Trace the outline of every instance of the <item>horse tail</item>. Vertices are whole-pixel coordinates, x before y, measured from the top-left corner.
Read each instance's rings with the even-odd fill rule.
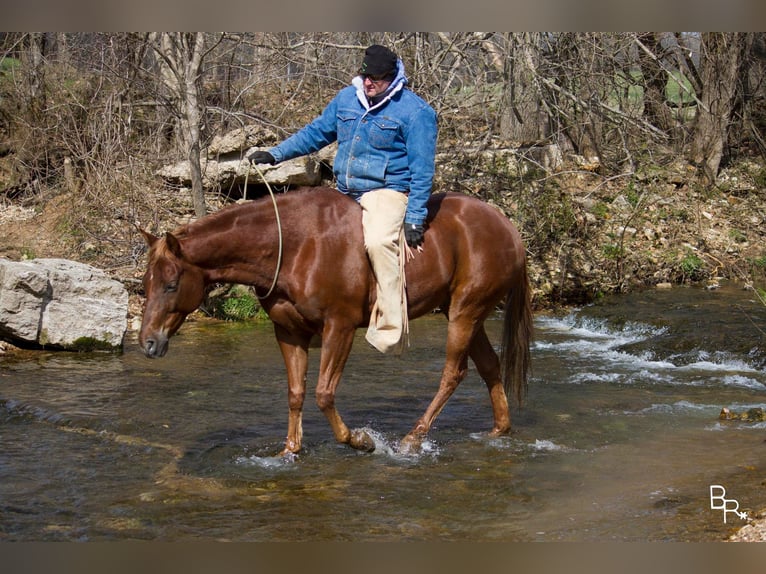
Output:
[[[504,311],[501,357],[502,378],[506,395],[515,397],[518,405],[522,404],[528,388],[528,373],[530,365],[530,346],[533,334],[533,319],[532,314],[531,291],[528,277],[526,261],[524,261],[519,277],[515,285],[509,290]]]

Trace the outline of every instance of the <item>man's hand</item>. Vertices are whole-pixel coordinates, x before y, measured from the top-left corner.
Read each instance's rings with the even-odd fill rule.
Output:
[[[247,156],[247,158],[251,164],[275,164],[275,159],[271,153],[264,151],[256,151],[251,154]]]
[[[408,245],[412,248],[417,248],[424,242],[424,233],[425,229],[423,225],[407,223],[405,223],[404,226],[405,239]]]

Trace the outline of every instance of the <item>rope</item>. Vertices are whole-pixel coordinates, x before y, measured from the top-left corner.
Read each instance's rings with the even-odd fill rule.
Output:
[[[275,212],[278,232],[278,254],[277,263],[273,280],[271,286],[265,295],[259,296],[256,291],[256,297],[261,300],[270,296],[276,285],[279,272],[281,267],[283,250],[283,237],[280,218],[275,196],[270,185],[264,176],[263,172],[254,164],[248,162],[250,167],[253,167],[258,173],[268,190],[271,197]],[[247,186],[250,169],[247,169],[244,190],[244,198],[247,199]]]

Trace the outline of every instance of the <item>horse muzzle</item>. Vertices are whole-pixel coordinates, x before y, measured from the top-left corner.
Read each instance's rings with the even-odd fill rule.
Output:
[[[169,338],[161,334],[157,334],[146,338],[143,342],[142,347],[147,358],[159,358],[164,356],[168,349]]]

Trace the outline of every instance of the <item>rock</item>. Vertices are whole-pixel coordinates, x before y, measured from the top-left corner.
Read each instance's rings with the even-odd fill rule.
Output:
[[[121,283],[108,277],[104,272],[86,264],[62,259],[39,259],[17,262],[0,258],[0,337],[14,344],[69,350],[120,350],[127,327],[128,293]]]
[[[249,162],[243,158],[257,148],[252,148],[232,159],[202,159],[203,185],[205,189],[225,189],[233,184],[244,185],[246,181],[250,184],[261,183],[260,176],[256,170],[250,166]],[[275,165],[262,165],[258,166],[267,182],[272,185],[318,185],[321,180],[321,173],[318,162],[310,156],[304,156]],[[158,170],[157,174],[166,180],[177,185],[190,186],[191,180],[190,169],[188,159],[175,164],[166,166]]]
[[[629,201],[625,197],[625,196],[621,194],[614,198],[611,204],[614,209],[621,211],[631,211],[632,207]]]
[[[766,413],[763,408],[759,407],[751,408],[744,412],[739,413],[732,411],[727,407],[723,407],[719,415],[719,420],[737,420],[747,422],[762,422],[766,421]]]
[[[275,185],[289,185],[298,186],[305,185],[310,186],[319,185],[321,181],[321,173],[318,162],[313,156],[303,156],[274,165],[260,165],[256,168],[261,171],[265,180],[269,183]],[[248,176],[248,183],[263,183],[259,180],[261,176],[255,168],[250,166],[249,162],[245,161],[244,166],[240,171]],[[249,149],[246,154],[252,153],[256,149]]]
[[[248,125],[214,137],[207,151],[207,157],[214,158],[228,154],[241,152],[243,150],[254,146],[275,144],[279,141],[275,132],[268,128],[252,125]]]
[[[580,155],[572,155],[571,158],[573,162],[577,167],[586,171],[595,172],[601,167],[601,162],[599,156],[592,155],[587,157]]]
[[[262,184],[261,176],[255,168],[251,167],[245,157],[257,150],[267,150],[278,141],[277,135],[269,129],[252,126],[248,126],[215,137],[201,159],[203,186],[206,190],[226,189],[234,185],[255,184]],[[259,165],[258,167],[268,185],[289,186],[316,186],[322,183],[321,162],[332,166],[338,144],[334,143],[313,154],[288,160],[276,165]],[[188,187],[192,186],[189,160],[185,160],[160,168],[156,174],[172,184]]]
[[[766,541],[766,518],[763,519],[764,511],[760,511],[758,520],[755,520],[743,527],[730,537],[728,540],[734,542],[761,542]]]

